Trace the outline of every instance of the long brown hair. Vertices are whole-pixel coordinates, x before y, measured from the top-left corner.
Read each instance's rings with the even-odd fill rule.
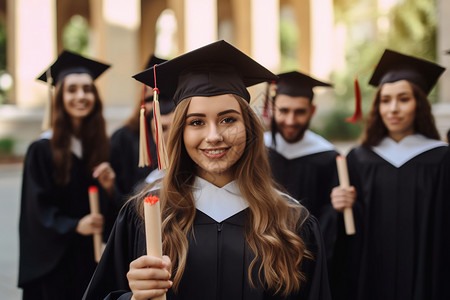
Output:
[[[300,267],[304,257],[312,258],[310,254],[305,248],[304,242],[297,233],[307,216],[307,211],[297,204],[288,201],[277,192],[271,173],[263,140],[263,127],[256,115],[247,103],[239,97],[235,96],[243,113],[246,130],[246,147],[242,155],[232,168],[241,192],[244,198],[249,204],[249,217],[246,222],[246,240],[255,256],[249,267],[248,276],[251,285],[255,286],[252,269],[261,263],[257,271],[259,281],[265,289],[284,296],[299,291],[302,283],[306,279]],[[162,183],[161,194],[162,212],[163,252],[171,258],[174,268],[174,291],[178,289],[186,264],[188,248],[188,236],[192,234],[195,211],[195,204],[191,188],[195,178],[196,170],[195,164],[188,155],[183,142],[183,135],[186,119],[186,115],[191,99],[185,99],[176,107],[168,143],[168,153],[170,164]],[[138,207],[142,216],[142,203]]]
[[[70,170],[72,165],[71,142],[71,138],[74,133],[70,117],[64,108],[63,95],[65,80],[57,83],[53,105],[52,127],[53,131],[51,141],[51,145],[55,170],[54,178],[57,183],[61,185],[67,184],[70,180]],[[106,132],[105,121],[102,114],[102,103],[98,91],[92,82],[92,89],[95,99],[94,107],[91,113],[83,119],[80,131],[78,138],[81,140],[82,146],[83,158],[86,174],[90,176],[94,167],[100,163],[109,159],[109,141]]]
[[[436,128],[434,117],[433,117],[430,103],[427,98],[426,94],[416,85],[408,81],[413,90],[414,97],[416,101],[416,106],[414,124],[414,131],[423,135],[429,138],[439,140],[440,136]],[[384,137],[388,136],[389,133],[387,128],[383,122],[379,111],[381,91],[383,85],[380,85],[377,90],[372,105],[370,113],[368,114],[367,123],[362,141],[363,146],[369,147],[378,145]]]

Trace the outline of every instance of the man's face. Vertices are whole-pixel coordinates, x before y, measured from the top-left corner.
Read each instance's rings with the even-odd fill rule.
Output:
[[[292,97],[284,94],[276,95],[274,106],[274,117],[278,132],[279,132],[288,143],[294,143],[302,139],[306,130],[308,129],[312,117],[315,111],[315,106],[312,104],[310,99],[305,97]]]

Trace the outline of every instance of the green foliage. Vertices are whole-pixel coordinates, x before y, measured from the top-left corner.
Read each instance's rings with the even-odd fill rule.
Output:
[[[0,141],[0,154],[12,154],[14,146],[14,141],[12,138],[8,137],[4,138],[1,138]]]
[[[89,27],[86,19],[79,15],[74,15],[63,29],[62,38],[64,48],[83,55],[88,55],[89,35]]]

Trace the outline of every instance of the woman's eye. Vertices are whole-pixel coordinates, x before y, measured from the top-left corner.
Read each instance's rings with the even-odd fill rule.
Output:
[[[380,103],[384,103],[384,104],[389,102],[391,100],[388,98],[381,98],[380,101]]]
[[[202,121],[200,120],[193,120],[189,122],[189,125],[195,126],[199,126],[202,125]]]
[[[235,122],[236,120],[235,118],[231,117],[227,117],[223,119],[222,122],[222,123],[226,123],[226,124]]]
[[[400,100],[402,102],[407,102],[411,99],[408,97],[401,97]]]

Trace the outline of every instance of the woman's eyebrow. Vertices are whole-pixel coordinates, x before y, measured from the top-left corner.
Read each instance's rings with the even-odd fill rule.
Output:
[[[233,109],[228,109],[230,110],[226,110],[218,113],[217,116],[221,116],[229,113],[233,113],[240,114],[239,112]]]

